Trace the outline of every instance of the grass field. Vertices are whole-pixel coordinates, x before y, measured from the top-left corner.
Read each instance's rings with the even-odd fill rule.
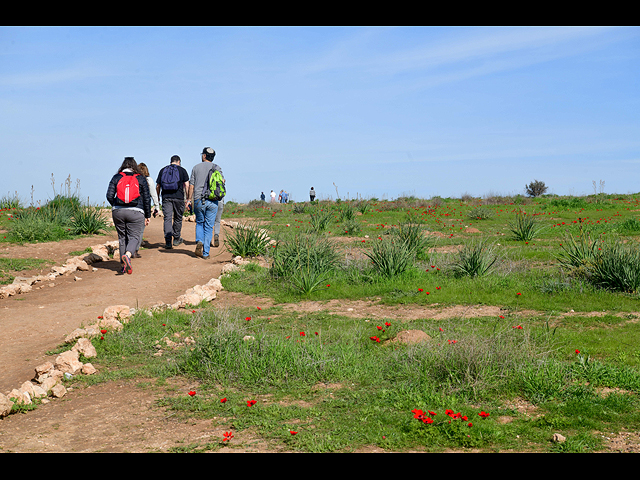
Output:
[[[227,247],[264,256],[269,268],[253,263],[222,278],[224,289],[253,296],[256,306],[221,310],[214,302],[182,312],[169,311],[152,315],[141,312],[120,332],[110,332],[95,343],[102,373],[74,381],[95,382],[126,376],[151,376],[160,383],[175,375],[198,380],[200,387],[194,392],[177,392],[161,401],[178,415],[205,418],[234,432],[233,440],[213,439],[175,451],[205,451],[241,443],[245,431],[288,449],[309,452],[344,452],[372,446],[391,451],[431,451],[477,449],[484,451],[581,452],[607,450],[607,439],[624,432],[640,432],[640,344],[638,195],[595,195],[588,197],[489,198],[485,199],[400,198],[394,201],[369,200],[271,205],[256,201],[244,206],[227,201],[223,217],[252,226],[258,236],[263,228],[274,242],[262,242],[238,228],[229,233]],[[409,318],[353,317],[323,309],[310,313],[297,308],[305,302],[367,302],[375,307],[413,309],[424,314]],[[428,314],[452,306],[495,306],[500,314],[476,317],[460,314],[443,318]],[[194,339],[181,348],[156,356],[158,339]],[[416,345],[395,341],[401,331],[423,332],[429,339]],[[566,442],[552,442],[555,433],[565,436]],[[268,298],[274,306],[259,307]]]

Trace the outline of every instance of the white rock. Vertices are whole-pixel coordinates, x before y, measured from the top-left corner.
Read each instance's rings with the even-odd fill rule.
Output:
[[[65,352],[64,352],[57,357],[55,363],[55,368],[61,372],[66,373],[75,374],[82,368],[82,364],[79,360],[79,354],[77,350],[70,350]]]
[[[82,368],[81,372],[86,375],[91,375],[97,373],[97,371],[94,366],[90,363],[85,363]]]
[[[12,408],[14,404],[15,403],[8,398],[8,397],[3,394],[0,393],[0,418],[7,416],[10,413]]]
[[[75,350],[82,354],[85,357],[90,358],[98,356],[95,348],[89,339],[85,338],[80,338],[77,342],[72,348],[72,350]]]
[[[51,389],[51,393],[54,397],[58,398],[62,398],[67,392],[66,388],[61,384],[57,384]]]

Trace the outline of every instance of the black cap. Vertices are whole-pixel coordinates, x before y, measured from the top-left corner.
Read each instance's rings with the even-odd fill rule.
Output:
[[[213,160],[215,156],[216,153],[215,152],[211,147],[205,147],[202,152],[202,154],[205,154],[207,159],[209,160]]]

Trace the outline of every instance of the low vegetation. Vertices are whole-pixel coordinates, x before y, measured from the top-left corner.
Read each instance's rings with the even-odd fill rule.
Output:
[[[191,451],[206,451],[241,444],[246,431],[286,449],[308,452],[350,451],[375,447],[390,451],[432,451],[478,449],[482,451],[581,452],[607,451],[607,439],[624,432],[640,432],[640,309],[639,195],[566,198],[541,194],[528,197],[447,198],[351,201],[287,204],[226,205],[224,215],[241,223],[259,222],[271,241],[259,236],[260,229],[238,229],[227,236],[227,247],[233,254],[244,250],[253,262],[221,278],[226,291],[244,293],[253,300],[229,309],[218,308],[215,301],[191,310],[148,314],[141,312],[119,332],[108,332],[102,340],[94,340],[101,374],[72,381],[97,382],[125,376],[146,376],[161,382],[178,375],[198,384],[197,390],[165,396],[160,403],[181,418],[203,417],[234,435],[191,446]],[[174,340],[193,338],[193,343],[158,355],[157,341],[165,336]],[[480,317],[465,313],[473,309],[494,309]],[[422,341],[415,343],[404,340],[411,331]],[[567,439],[560,443],[551,441],[556,432]],[[331,311],[330,300],[338,300],[341,306]],[[450,308],[452,315],[435,315]],[[301,308],[313,301],[316,309]]]

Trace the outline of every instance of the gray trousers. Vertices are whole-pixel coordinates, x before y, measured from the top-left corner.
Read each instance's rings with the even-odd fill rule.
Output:
[[[164,220],[164,233],[165,241],[170,242],[172,238],[176,240],[180,238],[182,226],[183,216],[185,208],[185,204],[184,200],[167,198],[162,200],[162,204]]]
[[[224,200],[220,200],[218,203],[218,209],[214,226],[214,235],[219,235],[220,229],[220,224],[222,213],[224,206]]]
[[[145,224],[145,215],[140,211],[124,208],[112,210],[112,218],[118,235],[119,243],[120,259],[127,251],[133,254],[137,251],[142,240],[142,236]]]

